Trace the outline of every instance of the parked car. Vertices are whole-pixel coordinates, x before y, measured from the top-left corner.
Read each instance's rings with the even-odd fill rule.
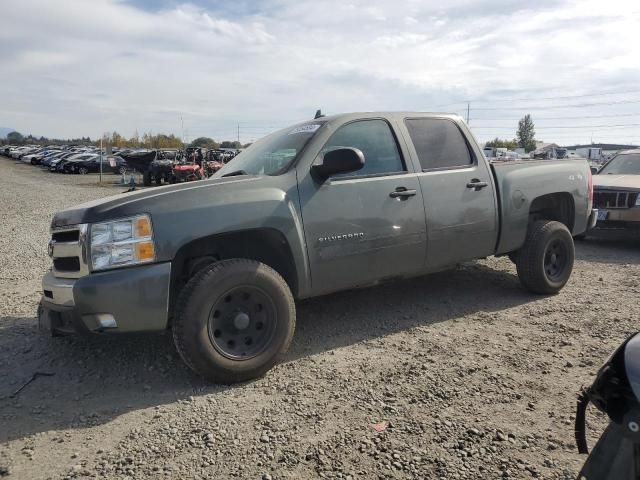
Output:
[[[593,167],[596,172],[593,178],[594,186],[594,205],[598,210],[597,222],[595,226],[595,230],[624,230],[640,232],[640,149],[621,151],[598,170]]]
[[[41,327],[57,333],[161,331],[171,327],[178,351],[188,366],[210,380],[226,383],[251,379],[268,371],[289,347],[295,328],[295,300],[438,271],[471,259],[507,255],[515,262],[520,281],[528,291],[538,294],[558,293],[570,278],[574,260],[573,236],[584,232],[594,217],[591,208],[591,174],[585,161],[511,162],[489,164],[463,120],[455,115],[396,112],[327,116],[292,126],[257,141],[208,180],[164,187],[161,193],[148,189],[85,204],[55,214],[49,248],[54,268],[44,276],[39,320]]]
[[[23,156],[21,160],[26,163],[33,165],[40,165],[43,159],[49,156],[52,156],[56,154],[63,153],[59,150],[43,149],[28,155]]]
[[[99,172],[100,168],[101,156],[98,154],[82,154],[76,158],[70,159],[63,164],[62,171],[65,173],[70,173],[85,174]],[[110,168],[103,156],[102,161],[103,172],[106,172]]]
[[[52,155],[46,157],[42,159],[41,163],[40,163],[42,167],[48,168],[51,166],[52,162],[64,159],[69,157],[76,154],[74,154],[74,153],[62,151],[62,152]]]
[[[27,154],[34,150],[34,147],[27,146],[23,146],[21,147],[17,147],[11,150],[10,154],[12,158],[17,160],[21,158],[22,156]]]
[[[125,174],[128,170],[128,165],[126,161],[122,157],[118,155],[110,155],[104,157],[104,160],[110,170],[115,174]]]
[[[501,152],[500,153],[495,160],[500,161],[514,161],[520,159],[520,155],[517,152],[513,151],[506,150]]]
[[[65,158],[52,161],[50,165],[50,170],[59,173],[65,173],[65,165],[70,162],[77,160],[85,160],[90,158],[94,154],[80,153],[75,153]]]

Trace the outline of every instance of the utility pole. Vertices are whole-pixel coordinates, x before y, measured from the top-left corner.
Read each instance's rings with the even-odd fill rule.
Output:
[[[100,140],[100,174],[99,183],[102,183],[102,176],[103,170],[102,172],[103,154],[103,139],[104,135],[103,134]]]
[[[239,144],[240,142],[240,131],[239,122],[237,125],[237,140]]]
[[[182,114],[180,114],[181,124],[182,131],[183,149],[185,145],[185,138],[184,125],[183,118]]]
[[[469,124],[469,119],[470,107],[470,103],[468,100],[467,104],[467,108],[466,123]]]

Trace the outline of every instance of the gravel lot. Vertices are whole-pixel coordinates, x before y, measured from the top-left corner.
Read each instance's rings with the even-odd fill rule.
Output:
[[[168,335],[137,337],[50,338],[38,333],[34,316],[39,296],[41,277],[50,266],[46,251],[50,218],[55,211],[94,198],[121,192],[123,187],[97,187],[97,177],[56,175],[0,157],[0,477],[23,479],[88,477],[109,478],[331,478],[354,479],[387,478],[574,478],[584,459],[573,446],[573,415],[577,391],[589,382],[610,351],[638,326],[640,279],[640,245],[593,239],[577,244],[577,260],[571,282],[558,296],[538,297],[526,293],[518,283],[514,267],[507,258],[485,260],[461,266],[456,270],[370,289],[337,294],[299,303],[298,331],[287,359],[260,380],[232,387],[209,385],[184,368]],[[54,374],[36,379],[14,398],[9,397],[37,371]]]

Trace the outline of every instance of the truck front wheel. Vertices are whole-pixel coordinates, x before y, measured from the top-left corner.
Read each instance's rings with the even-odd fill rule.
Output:
[[[226,384],[244,381],[258,377],[268,371],[288,349],[295,329],[295,304],[289,287],[280,275],[267,265],[248,259],[230,259],[215,263],[202,269],[184,287],[178,298],[173,326],[173,336],[176,348],[187,365],[200,375],[212,381]]]
[[[515,258],[517,271],[520,280],[526,289],[534,293],[543,294],[553,294],[559,292],[570,278],[574,262],[574,244],[571,234],[565,225],[556,221],[539,220],[533,223],[530,227],[524,244]]]

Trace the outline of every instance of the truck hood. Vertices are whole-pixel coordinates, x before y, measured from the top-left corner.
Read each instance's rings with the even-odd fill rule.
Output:
[[[618,175],[598,174],[593,176],[593,184],[595,190],[600,189],[633,190],[640,190],[640,175]]]
[[[56,213],[51,222],[51,228],[56,228],[79,224],[100,222],[145,213],[153,215],[154,207],[164,208],[168,205],[187,205],[197,202],[198,196],[238,189],[252,188],[255,182],[260,180],[261,176],[234,176],[225,178],[219,178],[187,183],[158,187],[153,187],[138,191],[116,195],[78,205]]]

